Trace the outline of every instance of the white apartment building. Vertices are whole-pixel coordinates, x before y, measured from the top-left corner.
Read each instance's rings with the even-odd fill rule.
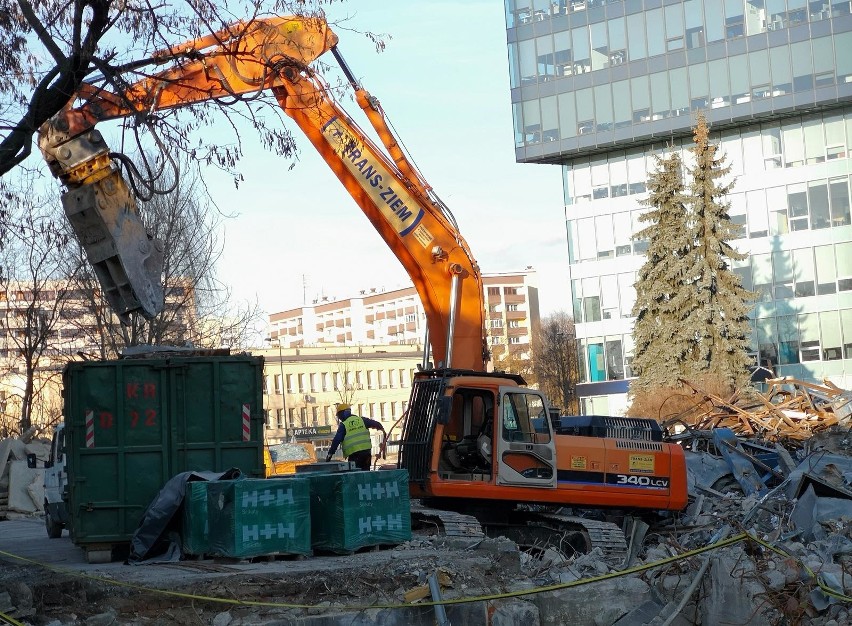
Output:
[[[372,289],[361,290],[357,296],[340,299],[324,298],[303,306],[270,315],[270,340],[281,342],[282,348],[292,348],[325,345],[394,345],[423,343],[426,327],[426,316],[414,286],[387,291]],[[540,318],[536,271],[528,268],[520,272],[484,274],[483,278],[488,342],[496,358],[518,345],[522,355],[528,356],[531,339],[538,329]]]

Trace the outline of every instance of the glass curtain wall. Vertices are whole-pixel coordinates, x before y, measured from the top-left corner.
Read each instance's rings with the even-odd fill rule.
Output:
[[[852,353],[852,239],[852,159],[852,112],[833,112],[750,126],[714,135],[738,180],[729,198],[731,219],[743,226],[743,237],[732,244],[750,256],[732,267],[747,288],[758,294],[752,314],[752,350],[754,357],[772,362],[780,373],[818,380],[849,368]],[[583,383],[619,380],[630,376],[631,341],[629,331],[622,330],[632,322],[636,275],[648,243],[630,237],[645,225],[639,222],[645,188],[638,183],[652,167],[652,156],[665,150],[661,143],[640,150],[613,152],[564,167],[573,305],[584,369]],[[674,143],[687,163],[689,142]]]

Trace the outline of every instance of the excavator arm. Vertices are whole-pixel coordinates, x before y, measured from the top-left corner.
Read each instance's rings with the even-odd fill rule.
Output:
[[[77,94],[78,107],[68,106],[40,129],[39,145],[54,175],[67,187],[62,204],[114,310],[123,316],[135,310],[152,317],[164,306],[157,262],[162,263],[162,252],[144,231],[133,197],[95,126],[97,122],[270,90],[285,113],[299,126],[408,272],[424,306],[435,363],[458,369],[484,370],[489,355],[485,344],[483,291],[480,271],[452,216],[403,151],[386,121],[380,104],[358,84],[336,47],[338,39],[322,19],[288,16],[237,23],[206,37],[189,41],[154,56],[152,64],[168,60],[175,64],[117,92],[86,83]],[[355,91],[356,100],[380,139],[381,147],[367,136],[336,100],[323,79],[309,64],[330,50]]]

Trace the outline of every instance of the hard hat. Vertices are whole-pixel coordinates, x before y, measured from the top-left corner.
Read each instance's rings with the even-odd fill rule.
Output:
[[[335,406],[336,412],[339,413],[345,410],[350,409],[351,409],[351,405],[347,403],[336,403]]]

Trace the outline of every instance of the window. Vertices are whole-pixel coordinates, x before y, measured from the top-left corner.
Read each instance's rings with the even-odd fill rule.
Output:
[[[628,15],[626,19],[627,28],[628,56],[630,60],[636,60],[644,58],[647,56],[644,21],[644,14],[640,12]]]
[[[269,394],[268,393],[269,381],[269,377],[268,375],[264,375],[263,377],[262,392],[265,395]],[[3,333],[0,333],[0,337],[4,336]]]
[[[842,358],[841,341],[841,329],[839,315],[838,311],[819,312],[820,331],[820,335],[822,346],[822,360],[828,361],[833,360],[838,360]]]
[[[772,125],[764,125],[761,132],[762,140],[764,167],[768,170],[782,167],[782,153],[781,132],[778,124]]]
[[[266,428],[268,429],[272,428],[271,415],[271,411],[267,409],[263,409],[265,429]]]
[[[624,367],[622,353],[622,343],[619,338],[614,340],[607,340],[605,344],[607,376],[607,380],[619,380],[624,378]]]
[[[776,327],[774,318],[758,318],[756,322],[757,337],[759,358],[762,363],[768,362],[773,365],[779,363],[778,354],[776,343]]]
[[[788,206],[788,202],[786,188],[782,186],[766,189],[766,204],[769,208],[769,234],[774,236],[789,233]]]
[[[519,305],[517,304],[507,304],[506,309],[509,312],[515,312],[519,310]]]
[[[616,256],[628,256],[632,254],[631,237],[632,233],[631,231],[630,214],[626,212],[618,213],[612,215],[615,252]]]
[[[274,374],[274,391],[276,395],[282,395],[282,379],[280,374]]]
[[[615,249],[614,232],[611,215],[607,214],[602,216],[595,217],[595,229],[597,236],[597,257],[600,259],[607,258],[611,258],[615,256]]]
[[[488,287],[488,295],[491,296],[499,296],[500,294],[500,288],[498,287]]]
[[[810,221],[812,230],[827,228],[831,225],[830,217],[828,188],[824,180],[808,183],[808,203],[810,214]]]
[[[502,437],[506,442],[548,443],[551,438],[549,420],[542,398],[538,394],[526,393],[507,393],[503,395],[501,404],[502,410]]]
[[[817,291],[817,295],[824,295],[833,294],[837,292],[836,277],[836,268],[834,258],[834,250],[832,245],[816,246],[814,251],[816,271]]]
[[[509,337],[509,343],[512,344],[521,344],[520,337],[514,336],[513,337]]]
[[[604,349],[604,345],[601,338],[587,340],[587,350],[589,373],[589,382],[598,382],[606,380],[606,373]]]
[[[844,242],[846,243],[837,244],[835,248],[836,258],[836,269],[838,276],[838,291],[852,291],[852,242]]]
[[[852,358],[852,329],[852,309],[840,310],[841,323],[840,327],[843,333],[844,351],[844,358]]]
[[[779,354],[779,358],[778,363],[782,365],[787,364],[794,364],[799,362],[799,337],[796,316],[792,315],[777,317],[779,344],[778,342]]]
[[[287,374],[286,379],[287,385],[287,389],[288,393],[295,393],[294,378],[292,374]],[[281,393],[278,391],[278,387],[276,387],[276,393]]]
[[[276,426],[279,430],[285,428],[284,417],[284,409],[279,407],[276,411]]]
[[[508,327],[511,328],[519,328],[520,326],[520,321],[518,320],[510,320],[508,323]]]
[[[772,257],[772,261],[774,284],[774,299],[785,299],[792,298],[794,294],[793,285],[793,272],[791,256],[789,251],[783,250],[779,250],[771,253]]]
[[[602,319],[615,319],[619,317],[618,306],[618,288],[616,275],[607,275],[600,278],[601,284],[601,307]]]
[[[825,161],[825,145],[822,120],[821,118],[817,118],[804,122],[803,127],[803,132],[805,152],[805,160],[806,164],[817,164]]]
[[[791,231],[799,231],[808,229],[808,202],[806,189],[804,183],[792,185],[787,186],[787,198],[789,225]]]
[[[830,219],[832,227],[844,226],[850,224],[850,197],[847,177],[842,177],[829,180],[830,210]]]
[[[767,302],[772,300],[772,264],[770,254],[756,254],[751,256],[752,262],[752,279],[753,289],[757,294],[757,301]]]
[[[490,319],[489,322],[489,327],[493,329],[500,328],[504,327],[503,326],[503,321],[500,317],[495,319]]]
[[[584,322],[600,321],[602,317],[600,302],[600,288],[599,281],[597,277],[582,278],[582,285],[583,299],[582,303],[583,309],[583,314],[582,318]]]
[[[618,284],[619,298],[621,309],[621,317],[628,318],[632,316],[632,308],[636,298],[635,287],[635,274],[631,272],[629,273],[623,273],[618,275]]]
[[[799,329],[800,333],[800,358],[801,362],[816,361],[820,360],[821,354],[819,330],[819,318],[817,314],[804,314],[798,316]]]
[[[795,297],[806,297],[815,295],[815,275],[813,255],[811,248],[806,248],[793,251],[793,256],[795,276]]]
[[[743,0],[725,0],[725,20],[726,38],[731,39],[741,37],[745,35],[744,20]]]

